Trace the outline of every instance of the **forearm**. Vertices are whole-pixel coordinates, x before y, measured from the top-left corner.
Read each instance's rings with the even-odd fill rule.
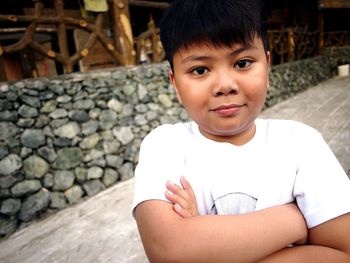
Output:
[[[277,263],[281,262],[286,263],[293,263],[297,262],[304,263],[314,262],[323,263],[321,262],[327,263],[331,262],[344,263],[350,263],[350,256],[344,252],[331,248],[322,246],[308,245],[303,246],[299,246],[290,248],[285,248],[277,252],[272,254],[259,262],[260,263]]]
[[[277,206],[254,213],[250,214],[230,216],[198,216],[185,219],[181,218],[164,218],[152,226],[148,225],[139,224],[140,231],[146,251],[152,262],[165,262],[169,261],[180,262],[255,262],[262,259],[273,253],[302,238],[304,232],[306,232],[302,216],[296,210],[289,206]],[[167,225],[164,229],[160,225]]]
[[[271,254],[285,247],[301,238],[303,227],[296,231],[295,222],[291,222],[290,218],[296,218],[287,213],[292,212],[284,207],[275,207],[265,210],[250,214],[231,216],[222,216],[194,217],[189,220],[188,228],[193,231],[193,241],[188,240],[189,244],[197,242],[197,248],[193,247],[187,251],[189,254],[193,254],[194,250],[198,248],[198,254],[206,254],[201,261],[206,260],[210,262],[254,262]],[[302,226],[303,222],[301,222],[298,226]],[[206,240],[205,244],[202,243]]]

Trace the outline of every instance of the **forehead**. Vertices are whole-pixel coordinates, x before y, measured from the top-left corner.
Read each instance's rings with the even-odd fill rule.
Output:
[[[229,45],[218,43],[214,43],[208,40],[204,41],[200,41],[195,43],[192,43],[185,45],[178,50],[174,53],[174,58],[177,57],[181,57],[189,55],[193,53],[197,53],[201,51],[214,50],[232,50],[230,51],[239,50],[249,49],[251,48],[264,50],[264,48],[263,43],[261,38],[257,36],[254,37],[254,38],[246,43],[240,42],[236,42],[232,43]]]

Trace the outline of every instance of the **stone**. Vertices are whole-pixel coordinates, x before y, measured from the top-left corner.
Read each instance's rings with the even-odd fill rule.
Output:
[[[69,117],[72,121],[80,123],[84,123],[88,121],[89,119],[89,114],[84,110],[75,110],[71,112],[70,111]]]
[[[122,127],[118,128],[114,128],[113,131],[114,136],[124,145],[126,145],[131,142],[134,138],[135,137],[130,127]]]
[[[96,179],[95,180],[87,181],[88,182],[84,183],[83,188],[87,195],[90,197],[96,194],[105,189],[105,187],[100,180]]]
[[[67,199],[69,203],[69,204],[73,204],[78,202],[78,201],[84,194],[84,192],[80,186],[76,185],[74,185],[74,186],[64,192],[64,194]]]
[[[122,165],[124,161],[124,158],[120,156],[116,155],[107,155],[106,157],[107,165],[110,167],[116,168],[120,168]]]
[[[87,100],[82,100],[76,101],[73,105],[73,107],[74,109],[87,110],[91,109],[95,107],[95,105],[94,101],[90,99],[85,99]]]
[[[10,198],[11,197],[11,193],[9,189],[1,189],[0,187],[0,199]]]
[[[19,199],[10,198],[5,200],[1,203],[0,212],[1,213],[10,216],[14,215],[20,210],[21,204],[21,200]]]
[[[135,124],[139,126],[140,126],[144,125],[148,123],[148,120],[142,115],[137,115],[134,120],[135,120]]]
[[[98,179],[102,177],[103,175],[103,169],[99,167],[95,166],[90,168],[89,168],[87,172],[87,180],[96,179]]]
[[[18,115],[16,111],[3,111],[1,112],[0,113],[0,121],[16,122],[18,119]]]
[[[134,167],[132,163],[130,162],[125,162],[127,163],[123,164],[119,171],[121,175],[121,180],[124,181],[133,177],[134,175]]]
[[[48,206],[50,202],[51,196],[50,192],[46,189],[44,188],[35,194],[31,195],[25,199],[24,200],[22,204],[22,206],[18,215],[18,218],[23,221],[29,221],[35,218],[41,212],[47,209]]]
[[[16,122],[18,123],[16,123],[18,127],[25,128],[30,128],[34,125],[35,121],[35,119],[29,118],[21,118]]]
[[[97,149],[92,149],[89,153],[85,155],[83,160],[85,161],[83,162],[90,162],[90,161],[98,159],[104,156],[104,152],[103,151],[95,150]]]
[[[146,114],[146,118],[148,121],[152,121],[157,119],[159,116],[158,112],[156,111],[150,110],[152,111],[148,111]]]
[[[24,146],[21,150],[20,155],[21,159],[25,159],[26,158],[31,154],[33,153],[33,150],[29,148],[25,147]]]
[[[110,129],[115,125],[117,117],[117,115],[114,111],[110,110],[104,110],[99,117],[100,125],[101,129],[105,130]]]
[[[58,192],[52,192],[51,194],[51,198],[50,202],[49,207],[55,209],[62,209],[66,207],[67,207],[67,202],[64,193]]]
[[[3,93],[5,93],[9,91],[9,85],[7,83],[4,83],[0,84],[0,91]]]
[[[43,101],[49,101],[47,100],[53,99],[54,95],[55,94],[51,91],[46,91],[48,90],[40,92],[39,99]]]
[[[102,140],[110,142],[111,141],[116,141],[114,136],[112,130],[105,130],[107,131],[103,131],[99,132],[100,136],[101,136]]]
[[[54,183],[53,184],[53,190],[57,191],[69,189],[73,184],[75,179],[74,174],[72,171],[55,171],[53,179]]]
[[[34,118],[38,116],[39,114],[37,109],[32,107],[30,107],[26,105],[22,105],[19,109],[18,114],[19,112],[19,115],[25,118]]]
[[[158,94],[158,99],[161,104],[162,105],[166,108],[168,108],[172,107],[173,104],[171,100],[168,95],[164,94],[160,94],[159,96]]]
[[[139,100],[142,100],[147,96],[148,92],[145,86],[141,84],[140,85],[139,83],[137,92]]]
[[[39,180],[26,180],[19,182],[12,187],[11,188],[11,192],[14,198],[15,197],[20,197],[34,193],[41,189],[42,186]]]
[[[58,108],[60,109],[55,109],[54,111],[49,114],[49,117],[53,119],[55,119],[64,118],[68,116],[68,113],[66,109]]]
[[[94,108],[89,111],[89,115],[90,119],[94,120],[98,119],[101,113],[101,109],[98,108]]]
[[[7,156],[9,154],[9,150],[7,146],[7,145],[0,144],[0,160]]]
[[[146,104],[139,104],[138,106],[137,104],[135,108],[138,113],[145,113],[149,111],[149,109]]]
[[[10,138],[15,136],[15,135],[19,133],[20,130],[12,123],[4,122],[0,122],[0,141],[2,140],[6,140]]]
[[[126,104],[125,104],[122,111],[121,116],[122,117],[127,117],[132,116],[134,111],[133,106],[134,105]]]
[[[114,154],[118,153],[118,152],[120,148],[120,143],[116,140],[111,141],[113,140],[106,141],[108,140],[105,141],[104,140],[102,144],[103,148],[105,154]]]
[[[42,130],[34,129],[28,129],[24,131],[21,136],[21,142],[23,146],[30,148],[35,149],[45,144],[46,143],[46,139],[45,135]]]
[[[53,100],[50,100],[45,103],[41,109],[41,113],[49,113],[54,112],[57,106],[57,101]]]
[[[14,218],[5,217],[0,215],[0,237],[2,237],[7,236],[11,234],[16,230],[17,226],[17,220]]]
[[[53,169],[64,170],[74,168],[78,166],[81,162],[83,158],[80,148],[74,147],[70,148],[66,148],[58,150],[56,159],[52,165]]]
[[[79,145],[81,149],[90,149],[95,147],[99,141],[100,139],[99,134],[98,136],[97,132],[86,137],[81,141]]]
[[[0,176],[5,175],[9,175],[19,170],[22,166],[22,161],[20,157],[18,155],[14,154],[11,154],[9,155],[0,161]]]
[[[57,155],[54,149],[47,146],[46,146],[39,148],[38,151],[37,150],[39,156],[40,156],[50,163],[54,161],[57,157]]]
[[[39,80],[35,80],[33,83],[33,87],[38,90],[42,91],[42,90],[46,89],[47,85],[47,82]]]
[[[89,167],[92,167],[97,166],[102,168],[106,167],[106,161],[102,156],[101,158],[95,159],[92,160],[87,163],[88,168]]]
[[[66,138],[71,139],[75,137],[80,133],[80,129],[79,125],[75,122],[70,122],[54,130],[54,134],[60,137],[62,137]]]
[[[53,143],[55,147],[56,146],[57,148],[68,147],[73,146],[73,144],[71,140],[67,138],[58,138],[56,139],[55,139]]]
[[[23,161],[23,168],[25,175],[26,178],[28,179],[41,178],[47,173],[49,169],[49,165],[48,164],[45,160],[38,156],[34,155],[32,155]]]
[[[12,152],[15,154],[19,154],[20,152],[19,147],[20,149],[20,141],[15,137],[11,137],[6,140],[7,144],[11,149],[11,153]]]
[[[98,130],[99,126],[99,122],[97,121],[91,120],[87,122],[82,124],[82,133],[86,136],[94,133]]]
[[[22,181],[24,177],[23,176],[21,173],[16,173],[18,174],[5,176],[0,177],[0,190],[1,188],[5,189],[9,188],[15,184],[16,182],[21,181]]]
[[[50,120],[50,125],[49,127],[53,129],[57,129],[68,123],[69,123],[69,119],[67,118],[63,118],[65,119],[55,119],[51,121]]]
[[[122,103],[116,99],[114,98],[110,100],[109,100],[107,104],[108,108],[118,113],[122,111],[123,105],[123,103]]]
[[[42,180],[43,185],[45,188],[49,188],[53,187],[54,183],[53,176],[51,173],[47,173],[44,177],[43,182]]]
[[[134,85],[126,85],[124,86],[123,86],[122,90],[125,95],[128,96],[129,96],[135,92],[136,88]]]
[[[73,99],[69,96],[67,95],[63,95],[58,97],[57,98],[57,102],[62,103],[67,103],[71,101]]]
[[[33,94],[32,95],[34,96],[21,95],[20,98],[25,104],[34,108],[38,108],[37,109],[41,107],[41,103],[38,97],[37,98],[38,94],[39,93]]]
[[[113,169],[109,168],[107,168],[103,176],[102,181],[105,186],[108,187],[112,185],[119,179],[119,175],[117,171]]]
[[[74,171],[76,180],[79,184],[81,184],[85,182],[87,178],[87,169],[79,167],[76,167]]]

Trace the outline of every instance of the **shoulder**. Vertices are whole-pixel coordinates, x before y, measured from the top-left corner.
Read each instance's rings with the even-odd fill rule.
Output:
[[[192,123],[191,122],[187,123],[164,124],[157,127],[144,137],[141,144],[141,152],[144,149],[160,150],[165,149],[172,149],[181,147],[184,143],[190,139],[191,131],[191,127]]]
[[[157,127],[147,134],[143,140],[145,142],[151,141],[154,142],[160,141],[158,142],[170,141],[170,142],[178,140],[178,139],[186,136],[190,133],[191,127],[191,123],[177,123],[175,124],[164,124]]]
[[[258,119],[257,124],[265,130],[269,135],[273,135],[279,137],[292,137],[300,139],[311,136],[312,137],[316,136],[317,137],[321,136],[320,132],[314,128],[304,123],[292,120],[270,119]]]

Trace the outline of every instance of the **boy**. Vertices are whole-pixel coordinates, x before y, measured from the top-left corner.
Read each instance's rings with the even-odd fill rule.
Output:
[[[260,0],[177,0],[166,13],[161,24],[161,39],[171,67],[170,78],[180,102],[186,109],[193,122],[159,126],[142,141],[136,175],[134,206],[134,213],[145,250],[150,262],[350,262],[350,181],[318,132],[303,124],[291,121],[256,119],[262,108],[266,97],[270,59],[267,49],[267,27]]]

